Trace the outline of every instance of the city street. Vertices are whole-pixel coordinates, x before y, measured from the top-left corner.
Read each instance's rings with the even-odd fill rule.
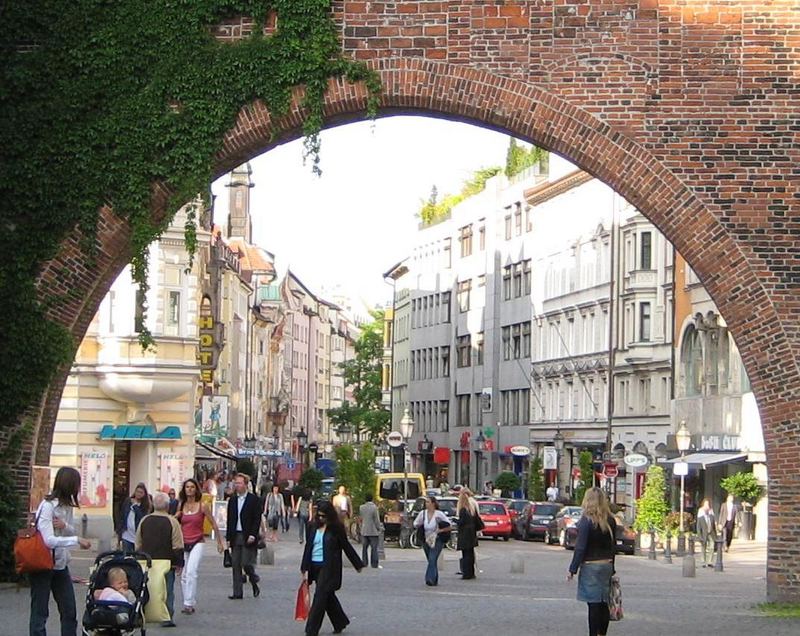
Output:
[[[447,550],[438,588],[427,588],[423,581],[423,552],[388,547],[384,570],[365,569],[360,575],[345,566],[344,587],[339,597],[352,622],[346,634],[401,636],[431,633],[508,635],[525,633],[571,635],[586,633],[586,606],[575,601],[575,584],[564,581],[571,552],[537,543],[482,541],[477,562],[482,572],[476,581],[463,581],[455,576],[458,553]],[[734,545],[723,574],[699,569],[695,579],[682,578],[679,558],[671,565],[641,557],[618,557],[617,567],[623,586],[625,620],[610,627],[609,634],[669,634],[696,635],[723,632],[729,635],[800,634],[800,620],[772,619],[760,616],[754,606],[764,600],[764,544]],[[275,566],[258,566],[262,579],[262,596],[254,601],[247,588],[245,601],[230,601],[230,571],[222,569],[220,558],[208,551],[201,570],[199,606],[194,616],[176,615],[177,628],[162,630],[166,633],[199,636],[222,634],[303,634],[303,625],[293,621],[294,598],[299,577],[300,548],[292,531],[277,544]],[[23,636],[27,633],[28,589],[5,588],[0,593],[1,636]],[[52,603],[48,634],[58,634],[57,611]],[[511,562],[521,557],[525,563],[525,574],[510,574]],[[85,575],[88,559],[74,559],[74,575]],[[86,588],[77,586],[78,603],[81,608]],[[180,609],[180,589],[176,584],[176,609]],[[327,618],[321,633],[332,633]],[[151,626],[150,632],[162,632],[160,626]]]

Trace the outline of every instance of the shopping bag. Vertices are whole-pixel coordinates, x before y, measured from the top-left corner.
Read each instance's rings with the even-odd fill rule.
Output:
[[[152,559],[150,568],[148,570],[146,561],[138,561],[142,568],[148,572],[148,580],[147,584],[148,596],[148,600],[143,609],[147,623],[160,623],[170,620],[170,614],[166,605],[167,593],[166,577],[172,566],[170,559]]]
[[[41,533],[38,529],[38,522],[39,516],[38,513],[33,527],[18,530],[17,537],[14,543],[15,569],[18,574],[24,574],[52,570],[54,566],[54,551],[47,547]]]
[[[608,608],[609,608],[609,619],[612,621],[618,621],[622,620],[624,616],[622,602],[622,597],[620,581],[618,575],[613,575],[610,582]]]
[[[295,611],[295,621],[305,621],[307,620],[310,607],[310,599],[309,586],[307,581],[303,579],[297,592]]]

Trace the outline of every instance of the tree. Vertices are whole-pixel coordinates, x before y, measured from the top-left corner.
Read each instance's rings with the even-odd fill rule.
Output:
[[[328,410],[330,421],[337,426],[343,424],[351,425],[357,434],[364,432],[374,444],[384,435],[390,431],[391,415],[382,405],[382,377],[384,312],[380,310],[371,311],[373,321],[363,326],[361,334],[355,344],[355,357],[342,364],[345,383],[353,388],[354,403],[344,402],[343,407]]]
[[[586,491],[594,486],[594,474],[593,457],[591,451],[582,451],[579,456],[580,478],[579,484],[575,492],[575,505],[581,505]]]
[[[322,472],[314,468],[308,468],[302,473],[298,483],[298,485],[314,493],[320,490],[324,476]]]
[[[512,492],[519,489],[521,486],[521,480],[515,473],[506,471],[499,474],[494,481],[494,487],[501,490],[502,497],[510,497]]]
[[[529,470],[528,487],[528,499],[535,501],[541,501],[545,498],[544,484],[542,476],[543,466],[541,457],[537,455],[531,461]]]
[[[751,472],[739,472],[722,479],[720,483],[721,487],[728,493],[748,504],[752,506],[756,504],[764,495],[765,491],[764,487],[760,485],[755,475]]]
[[[257,475],[257,470],[255,465],[253,461],[247,458],[237,460],[236,469],[238,473],[242,473],[248,475],[253,482],[256,479]]]
[[[535,146],[528,148],[519,144],[516,139],[512,137],[509,142],[507,153],[505,169],[505,175],[510,179],[528,168],[538,163],[545,165],[548,159],[548,152]]]
[[[345,486],[352,499],[353,508],[357,510],[360,505],[364,503],[366,493],[374,493],[375,484],[374,461],[375,457],[373,444],[365,443],[358,448],[358,456],[356,456],[356,449],[352,445],[344,444],[336,447],[335,452],[337,463],[335,487]]]
[[[664,530],[666,517],[669,511],[669,506],[666,499],[666,485],[663,467],[652,465],[647,470],[644,494],[636,503],[637,507],[637,513],[633,528],[645,532],[649,531],[651,527],[658,531]]]

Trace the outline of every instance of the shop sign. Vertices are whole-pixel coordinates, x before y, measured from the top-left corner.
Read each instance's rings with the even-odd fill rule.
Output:
[[[198,319],[199,337],[199,348],[198,355],[200,366],[201,383],[209,385],[213,384],[213,374],[216,367],[217,341],[217,332],[213,315],[211,300],[208,296],[205,296],[201,304],[199,320]]]
[[[603,471],[603,475],[607,478],[611,479],[617,477],[619,473],[618,465],[612,462],[604,463]]]
[[[625,456],[624,463],[628,466],[632,468],[640,468],[646,466],[648,462],[648,458],[641,454],[636,453],[632,453]]]
[[[530,451],[529,447],[525,446],[512,446],[510,450],[511,454],[518,457],[525,457],[529,455]]]
[[[676,476],[687,476],[689,471],[689,466],[687,462],[680,461],[674,463],[673,468],[673,474]]]
[[[403,441],[403,437],[401,433],[396,431],[391,431],[387,436],[387,442],[390,447],[396,448],[402,445]]]
[[[732,435],[711,434],[713,435],[695,435],[693,440],[695,448],[702,451],[740,451],[740,436]]]
[[[104,440],[178,440],[182,439],[181,429],[177,426],[168,426],[159,431],[153,425],[147,424],[141,425],[125,424],[123,425],[104,425],[101,430],[99,435],[99,439]]]
[[[557,470],[557,462],[558,460],[556,448],[553,446],[545,446],[543,449],[543,470]]]

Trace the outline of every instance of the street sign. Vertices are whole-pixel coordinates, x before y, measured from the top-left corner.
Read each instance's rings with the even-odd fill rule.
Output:
[[[642,454],[632,453],[625,456],[624,463],[628,466],[632,468],[640,468],[646,466],[648,462],[648,458]]]
[[[545,446],[543,449],[543,470],[553,470],[557,469],[557,452],[555,447],[551,446]]]
[[[288,460],[286,465],[287,465],[288,470],[294,470],[296,465],[296,463],[293,459],[289,459],[291,460]]]
[[[396,431],[391,431],[387,436],[387,442],[390,447],[395,448],[400,447],[403,443],[403,437],[401,433]]]
[[[317,443],[312,443],[308,445],[308,451],[311,453],[317,453],[319,448]]]
[[[522,457],[528,456],[530,453],[529,447],[519,445],[521,446],[512,446],[510,449],[511,454],[515,456]]]
[[[687,462],[678,461],[674,463],[673,468],[673,474],[677,476],[684,476],[688,475],[688,470],[689,466]]]
[[[609,462],[604,465],[603,473],[606,478],[615,478],[618,476],[619,472],[618,466],[614,463]]]

